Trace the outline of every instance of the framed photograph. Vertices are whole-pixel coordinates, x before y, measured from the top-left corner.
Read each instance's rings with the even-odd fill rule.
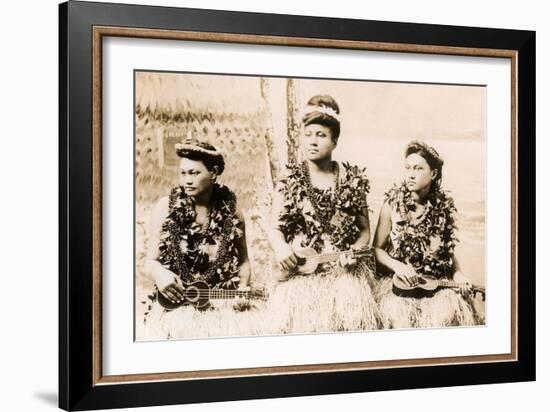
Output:
[[[59,406],[67,411],[535,380],[535,32],[524,31],[82,2],[60,4],[60,290]]]

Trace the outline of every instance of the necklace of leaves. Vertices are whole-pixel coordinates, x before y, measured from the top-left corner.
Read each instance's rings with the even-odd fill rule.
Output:
[[[305,185],[306,195],[312,206],[315,214],[325,233],[332,234],[333,232],[333,228],[329,220],[335,214],[335,204],[334,197],[338,190],[339,186],[339,168],[337,162],[333,162],[334,186],[334,192],[330,188],[325,190],[317,189],[313,187],[307,163],[304,161],[302,164],[302,170],[305,180]],[[320,205],[323,201],[329,203],[323,212],[321,205]]]
[[[417,205],[407,187],[404,184],[394,190],[395,199],[400,215],[403,220],[399,230],[399,236],[400,240],[395,251],[402,259],[406,259],[418,270],[422,273],[441,275],[446,273],[452,264],[451,258],[456,244],[456,238],[454,234],[454,220],[451,214],[456,210],[451,198],[446,197],[444,193],[439,191],[432,193],[420,215],[412,223],[410,211],[416,211]],[[426,252],[423,245],[423,238],[426,242],[432,235],[443,236],[443,244],[435,254]]]
[[[214,259],[202,275],[203,279],[210,280],[215,276],[217,270],[224,261],[227,249],[230,229],[232,221],[227,215],[223,220],[223,226],[221,231],[222,235],[221,240]],[[182,279],[188,279],[192,278],[193,273],[189,268],[180,247],[179,241],[172,242],[171,251],[176,258],[177,271]],[[213,213],[223,213],[219,210],[214,211],[209,207],[208,212],[207,221],[198,235],[196,239],[196,244],[201,244],[204,238],[208,237],[208,233],[211,223]],[[195,216],[192,203],[187,197],[182,203],[182,207],[186,209],[186,216]],[[169,228],[170,232],[179,237],[181,230],[189,231],[189,228],[177,228],[177,224],[173,223]],[[235,204],[234,199],[229,199],[230,204],[226,208],[229,215],[233,213],[235,209]],[[183,190],[179,196],[185,196]]]
[[[406,221],[410,222],[411,225],[415,226],[423,222],[431,211],[432,209],[432,205],[429,199],[425,200],[424,205],[414,199],[411,193],[405,186],[403,190],[402,200],[399,206],[399,211],[402,218]],[[420,206],[422,209],[418,215],[414,216],[411,212],[416,212]]]

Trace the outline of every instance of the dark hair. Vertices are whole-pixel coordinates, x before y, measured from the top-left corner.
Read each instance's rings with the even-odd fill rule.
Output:
[[[215,147],[208,143],[204,142],[195,142],[192,144],[184,145],[176,147],[176,152],[179,157],[191,160],[203,162],[208,171],[212,171],[216,165],[218,169],[218,174],[220,174],[224,171],[225,165],[223,155],[217,151]]]
[[[405,158],[412,154],[416,154],[420,156],[425,159],[429,166],[433,170],[437,170],[437,174],[430,188],[430,193],[440,189],[441,185],[442,177],[442,169],[444,162],[437,151],[432,147],[423,142],[415,141],[411,141],[407,146],[405,152]]]
[[[314,111],[305,114],[302,120],[305,127],[311,124],[318,124],[326,127],[330,129],[332,138],[335,142],[339,138],[340,132],[340,122],[334,117],[326,113]],[[316,107],[332,109],[336,114],[340,114],[340,110],[338,105],[334,98],[328,95],[316,95],[309,99],[308,106],[316,106]]]

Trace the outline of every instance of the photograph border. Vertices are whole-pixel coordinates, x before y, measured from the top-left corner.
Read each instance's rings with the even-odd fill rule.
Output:
[[[69,2],[60,5],[59,48],[60,125],[59,164],[60,169],[59,328],[59,404],[63,409],[76,410],[338,393],[535,380],[535,85],[535,32],[525,31],[281,15],[99,3]],[[101,158],[102,142],[101,103],[102,81],[102,39],[107,36],[307,47],[388,51],[392,52],[509,58],[512,70],[511,123],[512,239],[511,353],[507,354],[270,367],[108,376],[102,376],[102,288],[102,183]],[[530,275],[520,278],[519,271]]]

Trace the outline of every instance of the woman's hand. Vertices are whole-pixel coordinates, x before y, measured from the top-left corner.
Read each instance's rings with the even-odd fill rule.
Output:
[[[416,286],[419,282],[418,275],[412,266],[405,264],[400,264],[395,271],[395,275],[408,286],[412,287]]]
[[[285,243],[278,246],[275,250],[275,257],[278,264],[282,270],[288,273],[292,272],[292,270],[296,268],[298,264],[298,258],[291,246]]]
[[[177,304],[182,302],[184,298],[184,287],[180,280],[176,274],[166,269],[155,272],[155,283],[160,293],[169,300],[172,304]]]
[[[243,293],[237,293],[236,297],[236,301],[237,300],[241,302],[245,302],[249,301],[249,298],[248,293],[250,292],[251,288],[250,286],[244,285],[239,285],[237,291]]]
[[[456,271],[453,277],[453,279],[458,285],[459,283],[459,290],[461,294],[465,297],[469,296],[472,293],[473,287],[471,280],[461,272],[460,271]]]
[[[247,295],[250,290],[251,290],[250,286],[244,285],[239,285],[237,291],[242,292],[244,292],[242,294],[238,293],[236,295],[233,305],[233,309],[237,311],[241,311],[245,310],[250,309],[251,306],[249,296]]]
[[[357,260],[353,255],[353,251],[357,250],[356,246],[352,246],[349,253],[345,253],[341,254],[339,259],[339,263],[341,267],[347,270],[351,270],[356,265],[357,261]]]

